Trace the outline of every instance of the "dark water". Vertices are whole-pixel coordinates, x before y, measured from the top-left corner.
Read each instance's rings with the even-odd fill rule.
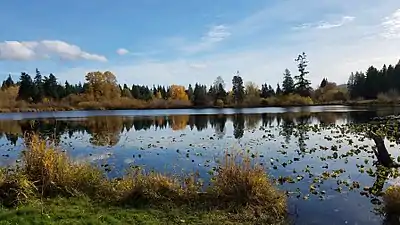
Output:
[[[376,214],[377,200],[375,196],[364,196],[359,193],[365,187],[378,186],[383,183],[381,189],[386,188],[388,184],[397,182],[393,179],[379,178],[367,173],[378,169],[373,165],[374,155],[369,151],[374,143],[360,134],[352,133],[340,137],[340,127],[350,123],[366,123],[373,117],[397,114],[398,109],[389,108],[378,109],[351,108],[340,106],[317,107],[237,109],[172,110],[114,111],[91,111],[0,114],[1,154],[0,165],[10,165],[15,163],[23,144],[23,133],[37,131],[44,137],[55,139],[77,161],[88,161],[101,165],[109,164],[111,171],[108,176],[120,176],[129,165],[143,165],[147,168],[159,171],[176,173],[198,171],[205,180],[209,177],[209,172],[223,155],[225,150],[244,150],[261,155],[256,159],[267,167],[272,178],[277,179],[281,177],[292,178],[297,182],[280,184],[279,188],[290,191],[290,212],[296,224],[382,224],[382,218]],[[399,155],[397,144],[386,141],[388,149],[395,158]],[[342,156],[349,151],[360,148],[365,150],[351,156]],[[344,183],[352,184],[357,181],[361,187],[350,190]],[[338,176],[321,179],[328,172]],[[315,129],[305,129],[306,125],[315,125]]]

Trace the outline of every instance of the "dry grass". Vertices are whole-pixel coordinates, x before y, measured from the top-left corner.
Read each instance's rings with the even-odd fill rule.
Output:
[[[297,94],[288,94],[290,95],[285,95],[276,97],[272,97],[264,99],[261,99],[261,104],[265,106],[294,106],[313,105],[314,103],[314,101],[309,97],[303,97]]]
[[[45,141],[41,140],[38,136],[34,135],[29,137],[30,141],[27,144],[26,149],[23,153],[22,161],[23,163],[22,172],[30,181],[34,183],[43,196],[55,196],[60,194],[68,196],[73,196],[82,193],[91,196],[95,196],[101,194],[100,190],[106,180],[102,171],[88,164],[76,163],[71,161],[65,152],[60,151],[53,145],[49,144]]]
[[[385,192],[383,198],[385,213],[393,215],[400,216],[400,186],[394,185],[396,186],[390,186]]]
[[[219,207],[226,208],[236,211],[246,211],[245,215],[252,217],[272,216],[272,217],[281,219],[286,213],[287,206],[286,203],[286,195],[280,191],[273,185],[265,172],[265,168],[254,162],[247,153],[239,153],[231,154],[227,152],[223,163],[218,170],[212,182],[211,191],[213,199],[217,199]]]
[[[82,196],[87,196],[94,200],[98,200],[115,204],[132,205],[149,205],[158,206],[168,204],[179,206],[192,206],[199,208],[226,210],[235,214],[238,219],[248,221],[258,221],[271,222],[282,221],[286,215],[286,196],[274,187],[263,168],[252,163],[251,158],[246,154],[232,154],[227,153],[224,161],[220,166],[212,180],[211,186],[202,193],[203,186],[197,174],[192,174],[181,177],[161,174],[153,172],[147,172],[139,168],[134,168],[128,171],[124,177],[112,180],[107,179],[101,170],[87,163],[75,163],[66,154],[50,143],[42,140],[37,135],[29,136],[25,151],[22,155],[22,165],[9,171],[5,169],[0,172],[0,199],[4,205],[13,205],[37,198]]]
[[[114,186],[118,196],[117,201],[124,204],[142,205],[143,204],[155,204],[172,202],[179,205],[192,203],[194,201],[198,200],[198,194],[201,188],[201,183],[194,174],[185,178],[181,178],[174,176],[168,176],[153,172],[148,173],[139,168],[134,168],[129,171],[126,176],[116,182]]]
[[[0,198],[1,204],[7,207],[16,206],[20,204],[25,203],[32,199],[36,197],[37,190],[33,183],[27,177],[27,176],[22,173],[17,172],[12,170],[4,169],[4,168],[0,170]]]

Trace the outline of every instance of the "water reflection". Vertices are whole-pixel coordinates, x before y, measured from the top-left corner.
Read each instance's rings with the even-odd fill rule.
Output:
[[[25,133],[30,132],[38,133],[43,137],[52,139],[59,142],[61,135],[67,134],[70,138],[75,134],[90,134],[90,143],[94,146],[115,146],[120,140],[121,133],[132,130],[138,131],[151,129],[155,130],[170,129],[174,131],[178,131],[186,129],[202,131],[210,127],[214,128],[217,138],[223,138],[226,134],[226,125],[229,120],[233,125],[233,134],[234,138],[238,139],[242,138],[245,132],[256,129],[261,126],[266,127],[281,126],[282,130],[281,135],[285,136],[287,144],[289,143],[295,126],[313,123],[320,123],[322,126],[336,123],[359,122],[363,122],[377,116],[377,112],[335,112],[327,113],[319,112],[315,113],[309,112],[292,112],[275,114],[271,113],[259,114],[238,114],[226,115],[222,114],[196,115],[145,116],[136,117],[120,116],[98,116],[74,119],[41,119],[19,120],[0,120],[0,136],[6,138],[10,143],[15,145],[19,138],[23,137]],[[305,132],[299,132],[299,139],[300,143],[304,140]]]

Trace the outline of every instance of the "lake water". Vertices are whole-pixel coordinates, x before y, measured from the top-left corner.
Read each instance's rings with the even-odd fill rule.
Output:
[[[172,172],[176,173],[198,171],[205,181],[218,160],[222,158],[226,150],[245,150],[258,155],[257,160],[265,165],[273,179],[290,181],[278,184],[279,188],[288,191],[290,212],[295,224],[382,224],[382,219],[374,209],[379,203],[379,198],[362,192],[364,187],[373,187],[383,188],[396,181],[389,178],[377,179],[375,173],[377,167],[373,165],[375,157],[371,149],[374,143],[361,134],[353,133],[341,135],[341,128],[350,123],[366,123],[373,117],[397,114],[400,109],[392,108],[370,109],[339,106],[312,107],[233,109],[169,110],[82,111],[65,112],[21,113],[0,114],[0,165],[11,165],[15,163],[23,146],[23,133],[37,130],[42,136],[54,139],[77,161],[87,161],[107,167],[107,175],[111,177],[120,176],[129,165],[139,165],[162,172]],[[397,144],[386,141],[388,149],[395,159],[399,155]]]

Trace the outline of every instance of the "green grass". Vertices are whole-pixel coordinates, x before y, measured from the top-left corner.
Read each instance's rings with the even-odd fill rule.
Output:
[[[38,224],[48,225],[53,224],[61,225],[66,224],[76,225],[83,224],[111,224],[115,225],[122,224],[215,224],[251,224],[244,221],[239,221],[223,211],[203,211],[191,210],[187,208],[163,208],[157,209],[153,208],[128,208],[113,206],[103,206],[86,198],[73,198],[69,199],[63,198],[54,198],[56,199],[46,200],[42,204],[38,201],[29,203],[18,208],[11,209],[3,208],[0,212],[0,225],[21,224],[19,225]]]

